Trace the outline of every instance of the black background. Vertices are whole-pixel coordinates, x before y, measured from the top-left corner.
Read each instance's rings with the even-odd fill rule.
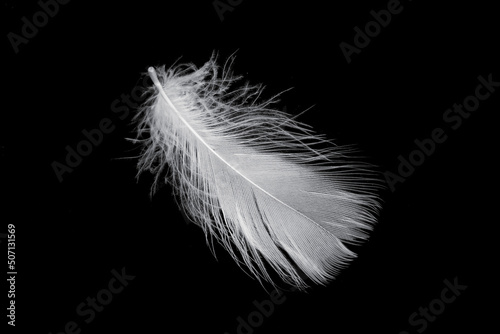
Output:
[[[407,320],[411,314],[440,296],[446,278],[468,287],[424,332],[453,333],[469,328],[479,334],[495,324],[497,280],[493,270],[497,263],[494,233],[498,220],[494,213],[497,197],[496,136],[500,87],[455,131],[443,122],[444,111],[474,92],[480,75],[500,81],[498,42],[499,22],[492,5],[464,2],[403,1],[403,10],[348,64],[338,45],[343,41],[353,45],[354,26],[362,27],[372,19],[369,11],[385,9],[388,1],[289,2],[243,1],[219,18],[211,0],[194,2],[145,1],[104,3],[75,1],[60,6],[59,12],[15,53],[8,39],[4,37],[4,99],[1,144],[4,216],[1,233],[6,233],[8,222],[16,225],[18,279],[16,283],[17,331],[35,330],[41,333],[60,333],[68,321],[78,322],[82,333],[126,332],[237,333],[237,317],[247,318],[256,309],[252,302],[270,299],[267,292],[235,264],[221,247],[216,246],[217,260],[210,253],[201,229],[184,221],[167,186],[150,199],[151,175],[136,180],[135,159],[120,159],[137,155],[137,148],[124,138],[134,137],[131,121],[134,109],[122,121],[110,105],[123,94],[130,94],[148,66],[187,62],[201,66],[216,49],[223,59],[237,51],[234,70],[252,83],[265,83],[267,97],[291,87],[277,107],[294,114],[315,105],[299,119],[341,144],[355,144],[382,171],[397,172],[399,155],[406,157],[416,148],[413,140],[428,138],[435,127],[446,129],[447,140],[393,192],[382,192],[383,210],[370,240],[356,250],[360,256],[327,287],[312,287],[307,293],[285,292],[285,300],[253,333],[264,333],[417,333]],[[115,129],[59,183],[52,167],[54,161],[64,162],[67,145],[74,148],[84,137],[81,130],[96,128],[104,117],[111,120]],[[136,277],[88,324],[75,312],[78,305],[108,286],[112,269],[122,270]],[[23,15],[30,19],[40,8],[36,1],[10,1],[4,2],[4,36],[9,32],[20,34]],[[6,308],[7,298],[4,284],[2,308]]]

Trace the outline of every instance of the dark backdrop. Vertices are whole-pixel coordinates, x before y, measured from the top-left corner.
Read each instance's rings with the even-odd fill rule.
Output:
[[[301,2],[233,0],[186,2],[177,1],[93,2],[72,1],[46,7],[49,14],[39,14],[42,5],[33,0],[21,2],[4,1],[4,99],[1,146],[4,216],[0,233],[7,234],[8,223],[16,226],[16,331],[35,329],[40,333],[99,333],[146,332],[215,333],[455,333],[469,327],[480,334],[493,324],[497,312],[495,216],[497,189],[496,137],[500,86],[467,118],[445,121],[446,110],[474,95],[480,76],[499,82],[498,19],[492,6],[469,2],[402,1],[398,7],[388,1]],[[138,154],[137,148],[125,139],[133,136],[134,99],[128,100],[148,66],[187,62],[202,66],[215,49],[223,59],[237,51],[234,70],[252,83],[266,84],[265,98],[291,87],[277,107],[295,115],[312,106],[300,119],[341,144],[355,144],[385,175],[397,175],[401,159],[418,156],[415,140],[428,141],[436,127],[443,130],[445,137],[415,170],[380,194],[385,202],[377,225],[368,242],[356,248],[359,257],[328,286],[311,288],[307,293],[286,291],[270,306],[272,287],[265,290],[238,267],[221,247],[215,246],[216,260],[208,250],[202,230],[184,220],[167,185],[150,199],[151,174],[136,180],[136,159],[120,159]],[[108,131],[90,153],[58,179],[53,163],[65,163],[68,147],[74,150],[85,135],[102,124]],[[342,51],[341,42],[355,46],[356,26],[363,31],[374,15],[389,7],[398,13],[366,42],[347,58]],[[108,295],[109,282],[122,272],[129,276],[124,289]],[[91,315],[87,297],[113,298]],[[2,313],[9,305],[3,270]],[[446,284],[462,286],[455,297]],[[418,314],[430,306],[438,315]],[[7,254],[5,237],[1,239],[2,254]]]

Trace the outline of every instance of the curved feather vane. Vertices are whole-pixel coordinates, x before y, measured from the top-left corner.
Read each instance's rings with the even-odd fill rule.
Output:
[[[202,227],[206,235],[217,239],[238,263],[243,262],[257,279],[273,282],[265,267],[272,267],[285,282],[299,288],[307,287],[306,278],[317,284],[326,284],[355,254],[345,246],[367,238],[367,232],[372,228],[379,206],[376,194],[377,181],[366,164],[349,162],[350,149],[335,146],[323,137],[315,134],[310,127],[295,120],[287,114],[271,108],[277,97],[259,103],[262,86],[241,85],[236,89],[230,90],[231,86],[242,78],[233,76],[230,70],[234,57],[229,58],[220,74],[215,55],[202,67],[198,68],[191,64],[177,66],[167,70],[163,67],[148,69],[155,85],[150,88],[151,96],[139,112],[138,138],[143,137],[144,148],[138,164],[139,174],[147,169],[155,175],[154,192],[158,182],[171,182],[183,209],[191,219]]]

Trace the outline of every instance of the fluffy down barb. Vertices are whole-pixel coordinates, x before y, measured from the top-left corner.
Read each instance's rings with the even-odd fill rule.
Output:
[[[227,249],[238,264],[244,264],[256,278],[273,282],[267,269],[272,268],[284,282],[299,288],[306,288],[308,281],[318,284],[325,284],[356,255],[345,246],[366,239],[376,219],[379,203],[376,192],[379,185],[368,165],[350,159],[351,149],[336,146],[287,114],[271,107],[278,98],[260,102],[262,87],[245,84],[233,89],[240,77],[235,77],[230,70],[233,57],[220,70],[214,55],[203,67],[197,68],[193,65],[179,65],[167,70],[163,67],[148,69],[154,83],[150,90],[150,97],[138,113],[138,137],[144,146],[138,164],[139,174],[147,169],[155,175],[153,193],[159,183],[170,182],[174,187],[179,204],[187,215],[203,229],[207,236],[214,238]]]

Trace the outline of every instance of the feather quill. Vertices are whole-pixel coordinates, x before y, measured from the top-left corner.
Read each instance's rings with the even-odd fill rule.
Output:
[[[149,68],[148,72],[154,83],[149,89],[150,96],[136,116],[138,141],[144,145],[138,164],[138,175],[147,169],[155,175],[152,193],[157,189],[158,184],[168,182],[172,184],[180,206],[190,219],[202,227],[207,237],[214,238],[225,247],[238,264],[244,264],[255,277],[274,283],[267,269],[272,268],[284,282],[300,289],[306,288],[311,283],[326,284],[356,255],[345,246],[366,239],[376,220],[376,215],[380,206],[376,191],[379,185],[367,163],[353,162],[350,148],[335,145],[286,113],[273,108],[278,96],[260,102],[262,86],[245,84],[233,88],[242,78],[232,74],[230,69],[235,57],[230,57],[221,70],[217,63],[217,58],[214,54],[205,65],[199,68],[192,64],[177,65],[167,70],[163,67]]]

